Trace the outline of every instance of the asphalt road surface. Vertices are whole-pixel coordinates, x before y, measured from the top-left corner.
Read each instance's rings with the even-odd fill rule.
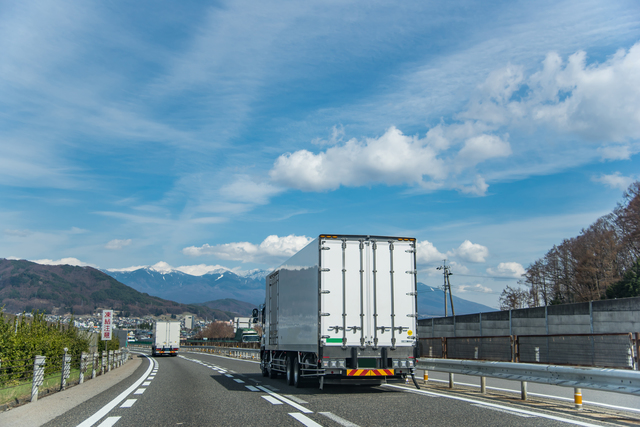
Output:
[[[324,390],[319,390],[316,382],[310,381],[307,387],[297,389],[287,385],[284,378],[271,379],[263,377],[256,362],[182,351],[179,357],[154,358],[138,355],[145,359],[131,376],[45,424],[45,426],[115,426],[119,427],[170,426],[432,426],[497,426],[626,425],[640,421],[613,413],[594,412],[590,409],[575,411],[572,404],[540,401],[524,403],[513,397],[482,396],[477,391],[461,390],[450,391],[437,385],[419,390],[402,382],[392,383],[376,387],[326,385]]]

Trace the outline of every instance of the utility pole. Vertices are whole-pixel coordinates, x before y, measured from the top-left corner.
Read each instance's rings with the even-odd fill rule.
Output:
[[[444,280],[443,288],[444,292],[444,299],[445,317],[449,316],[448,315],[447,306],[447,291],[449,294],[450,301],[452,312],[452,316],[455,316],[455,312],[453,302],[450,282],[448,277],[453,274],[450,270],[450,266],[446,265],[446,259],[445,259],[442,266],[437,267],[437,270],[443,270]]]

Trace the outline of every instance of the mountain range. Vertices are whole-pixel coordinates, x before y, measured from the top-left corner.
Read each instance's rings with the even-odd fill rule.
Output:
[[[189,313],[205,317],[229,320],[238,314],[219,309],[223,304],[211,307],[205,305],[183,304],[161,298],[137,291],[96,269],[89,267],[79,267],[67,265],[41,265],[29,261],[0,259],[0,309],[15,313],[25,311],[38,310],[53,314],[62,314],[71,313],[79,315],[92,313],[103,308],[111,308],[119,311],[125,316],[141,317],[147,315],[178,314]]]
[[[235,305],[218,301],[221,300],[237,300],[247,302],[254,307],[264,302],[265,294],[265,277],[271,272],[264,270],[253,270],[249,272],[239,274],[227,269],[218,269],[199,276],[190,275],[180,271],[167,269],[159,270],[149,266],[132,271],[103,271],[123,283],[141,292],[184,303],[203,304],[213,308],[221,308],[227,311],[246,310],[248,306],[241,309]],[[444,316],[444,292],[440,289],[418,282],[418,310],[420,318]],[[456,315],[495,311],[496,309],[455,296],[453,296]]]

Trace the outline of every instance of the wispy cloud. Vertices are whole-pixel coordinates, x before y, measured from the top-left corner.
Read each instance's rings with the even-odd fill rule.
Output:
[[[604,174],[597,176],[592,177],[593,182],[598,182],[607,186],[613,189],[616,189],[624,191],[639,177],[631,176],[623,176],[620,172],[616,172],[608,175]]]
[[[105,245],[106,250],[107,249],[114,250],[119,250],[125,247],[130,245],[132,241],[131,239],[114,239],[110,241]]]
[[[184,254],[190,256],[202,256],[207,255],[216,257],[225,260],[231,260],[245,262],[251,262],[268,263],[281,261],[291,256],[306,246],[312,239],[305,236],[298,236],[292,235],[281,237],[275,235],[271,235],[258,245],[248,242],[237,242],[218,245],[211,245],[205,244],[199,247],[187,247],[182,250]]]

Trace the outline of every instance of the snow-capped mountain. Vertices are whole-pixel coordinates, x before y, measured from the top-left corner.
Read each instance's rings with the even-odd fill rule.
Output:
[[[215,300],[234,299],[257,305],[264,302],[265,294],[265,277],[271,272],[266,270],[233,271],[224,267],[210,268],[203,274],[195,275],[156,264],[155,266],[138,268],[134,270],[103,271],[116,279],[140,292],[183,303],[202,303]],[[418,306],[419,318],[444,316],[444,292],[440,289],[418,282]],[[457,315],[482,312],[495,311],[493,308],[467,300],[454,295],[454,307]],[[197,273],[202,273],[205,269],[200,269]]]
[[[204,274],[196,275],[170,268],[162,269],[156,266],[144,267],[133,270],[102,270],[119,281],[141,292],[182,303],[201,303],[213,300],[230,298],[257,304],[263,302],[265,294],[263,279],[259,279],[260,275],[255,272],[245,277],[239,275],[228,269],[220,268],[212,269]]]

